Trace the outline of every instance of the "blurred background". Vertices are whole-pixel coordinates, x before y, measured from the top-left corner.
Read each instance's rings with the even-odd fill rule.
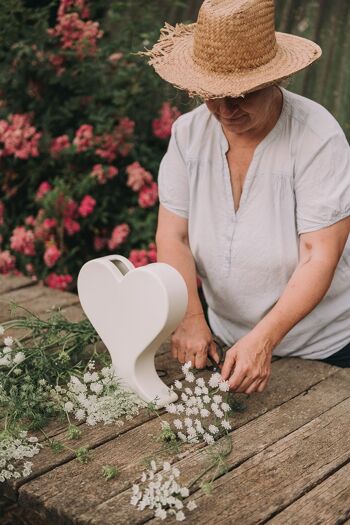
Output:
[[[59,1],[9,0],[0,6],[0,274],[24,274],[53,288],[76,291],[76,280],[80,268],[87,260],[112,253],[128,256],[136,267],[156,261],[155,232],[158,206],[157,175],[159,163],[166,150],[173,122],[179,115],[192,109],[197,102],[160,79],[136,52],[153,46],[165,21],[171,23],[196,21],[200,0],[142,0],[63,0]],[[338,120],[349,139],[350,132],[350,5],[348,0],[276,0],[276,29],[315,40],[323,49],[322,59],[292,78],[288,89],[306,96],[324,105]]]

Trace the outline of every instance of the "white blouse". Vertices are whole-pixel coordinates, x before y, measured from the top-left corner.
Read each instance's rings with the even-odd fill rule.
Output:
[[[350,215],[350,149],[343,131],[336,119],[320,104],[282,88],[283,106],[279,119],[274,127],[257,146],[246,176],[238,210],[235,212],[226,153],[229,146],[220,124],[204,104],[178,118],[174,124],[167,152],[161,161],[158,178],[160,203],[170,211],[188,220],[189,241],[208,306],[209,321],[213,332],[230,345],[249,332],[274,305],[282,293],[298,262],[299,248],[299,234],[324,228]],[[321,359],[330,356],[350,342],[350,236],[329,290],[321,302],[291,330],[274,350],[273,355]]]

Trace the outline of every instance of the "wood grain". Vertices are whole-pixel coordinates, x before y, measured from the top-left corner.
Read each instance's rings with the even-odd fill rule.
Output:
[[[345,522],[350,516],[350,463],[341,468],[309,492],[276,516],[267,522],[270,525],[298,525],[302,524],[325,525],[339,525]]]
[[[85,468],[78,465],[76,461],[71,461],[22,486],[19,492],[20,505],[34,507],[47,508],[47,518],[53,520],[58,524],[69,519],[73,521],[78,520],[82,523],[111,523],[110,519],[115,519],[114,523],[134,523],[122,514],[131,510],[124,500],[131,496],[123,493],[140,474],[144,467],[140,462],[146,454],[156,455],[159,446],[154,440],[154,435],[159,427],[159,422],[152,420],[95,449],[92,462]],[[258,429],[260,419],[272,413],[268,411],[277,406],[283,407],[287,405],[287,401],[301,393],[303,394],[312,388],[312,384],[319,383],[332,372],[329,379],[340,372],[335,367],[326,371],[323,363],[313,364],[309,376],[299,373],[294,383],[298,384],[299,392],[291,380],[291,391],[285,389],[285,377],[283,382],[278,380],[282,375],[277,373],[278,369],[283,372],[287,370],[285,361],[281,360],[274,363],[275,382],[270,385],[275,395],[265,394],[265,404],[260,402],[264,394],[251,396],[246,412],[236,415],[233,420],[234,427],[245,429],[249,421],[256,423]],[[254,428],[248,432],[254,437],[249,450],[240,450],[238,462],[244,461],[248,457],[269,444],[279,436],[277,427],[277,437],[271,430],[271,422],[267,421],[263,434]],[[199,457],[195,446],[193,455],[185,458],[186,470],[191,478],[197,475],[208,460],[204,450]],[[108,491],[104,481],[98,475],[105,462],[119,465],[122,470],[121,476],[108,485],[114,493]],[[340,376],[334,383],[339,387],[330,387],[332,391],[338,389],[340,393],[335,395],[338,401],[348,394],[350,385],[348,376],[344,379],[345,383],[344,390],[337,384],[343,380]],[[312,404],[311,414],[297,409],[299,416],[309,421],[311,416],[319,413],[318,409]],[[109,506],[115,495],[116,501],[110,518],[108,518],[109,511],[101,512],[105,505]],[[289,416],[290,424],[279,428],[283,436],[290,431],[294,419]],[[290,359],[288,365],[290,378],[297,375],[296,370],[291,364],[297,360]],[[100,521],[94,519],[96,505],[101,506]],[[237,429],[232,435],[235,443],[241,443]],[[79,487],[79,502],[72,486]],[[93,495],[89,494],[92,480],[94,488]],[[306,394],[301,396],[307,406]],[[318,365],[320,374],[316,380]],[[267,442],[263,440],[265,433]],[[163,458],[171,457],[166,454]]]

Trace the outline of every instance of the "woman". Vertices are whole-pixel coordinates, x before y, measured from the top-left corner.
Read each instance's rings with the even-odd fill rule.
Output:
[[[180,117],[174,124],[168,150],[160,165],[159,180],[160,207],[156,240],[159,260],[170,264],[180,271],[187,283],[189,294],[188,309],[182,322],[172,336],[172,354],[182,363],[190,360],[197,369],[205,366],[208,354],[219,362],[213,332],[229,346],[221,372],[224,379],[228,379],[232,390],[245,393],[262,392],[268,384],[272,355],[320,359],[350,367],[350,249],[350,156],[349,147],[340,125],[325,108],[280,86],[280,80],[306,67],[322,54],[317,44],[303,38],[274,32],[274,6],[272,0],[205,0],[199,13],[197,24],[166,26],[159,41],[147,55],[158,74],[181,89],[202,97],[203,105]],[[208,325],[197,290],[196,270],[202,279],[203,291],[208,307]]]

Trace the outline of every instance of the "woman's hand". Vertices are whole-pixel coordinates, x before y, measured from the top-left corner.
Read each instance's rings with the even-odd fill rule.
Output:
[[[271,365],[272,349],[271,345],[254,334],[249,333],[232,346],[226,353],[225,360],[221,372],[221,374],[224,380],[229,380],[230,390],[250,394],[256,391],[261,393],[267,385],[271,372]]]
[[[216,345],[213,340],[211,332],[205,319],[204,314],[196,315],[184,318],[171,337],[171,352],[173,357],[178,359],[179,362],[183,364],[186,362],[191,361],[193,367],[198,368],[203,368],[206,366],[208,352],[218,364],[219,356],[217,352]]]

